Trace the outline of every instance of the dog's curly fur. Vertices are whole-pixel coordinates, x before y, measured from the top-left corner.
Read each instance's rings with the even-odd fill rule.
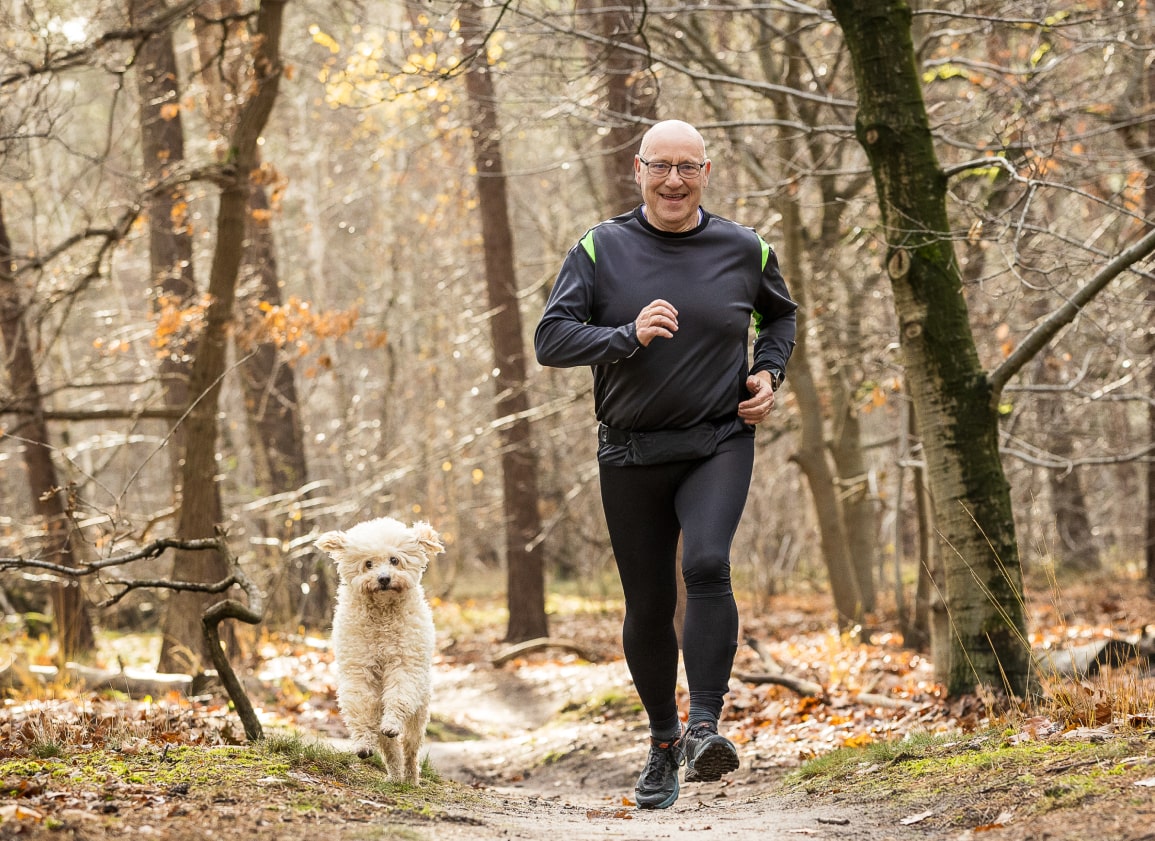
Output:
[[[435,636],[432,614],[420,582],[430,560],[444,549],[440,536],[427,522],[416,522],[410,527],[395,519],[384,517],[357,524],[346,531],[330,531],[316,540],[316,546],[335,559],[340,580],[332,636],[337,674],[338,705],[359,757],[366,758],[379,748],[391,779],[417,784],[420,751],[428,721]]]

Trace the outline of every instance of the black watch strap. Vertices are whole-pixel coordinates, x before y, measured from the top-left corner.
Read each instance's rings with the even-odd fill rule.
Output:
[[[771,369],[767,372],[771,375],[771,382],[773,390],[776,391],[780,388],[784,376],[782,371],[778,369]]]

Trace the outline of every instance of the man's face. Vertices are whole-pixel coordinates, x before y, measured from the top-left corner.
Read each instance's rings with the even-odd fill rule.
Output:
[[[708,182],[710,169],[700,137],[693,133],[674,126],[669,130],[651,134],[635,159],[635,179],[641,188],[648,220],[660,230],[678,232],[691,229],[698,224],[698,213],[703,191]],[[686,178],[679,174],[677,165],[685,163],[700,164],[707,161],[696,178]],[[654,176],[642,160],[652,163],[671,163],[670,172],[663,177]]]

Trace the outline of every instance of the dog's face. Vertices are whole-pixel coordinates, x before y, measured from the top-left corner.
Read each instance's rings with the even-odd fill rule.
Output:
[[[385,517],[360,523],[345,531],[333,531],[322,535],[314,544],[335,559],[340,579],[355,593],[371,596],[375,594],[404,593],[418,584],[430,560],[444,549],[438,534],[428,523],[418,522],[409,527],[397,520]]]

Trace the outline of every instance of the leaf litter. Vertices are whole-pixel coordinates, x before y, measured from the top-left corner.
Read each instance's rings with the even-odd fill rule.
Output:
[[[1121,703],[1117,686],[1084,680],[1057,684],[1040,710],[1001,710],[978,695],[947,702],[926,657],[903,647],[897,634],[840,633],[822,621],[822,608],[797,599],[761,615],[747,609],[735,674],[765,672],[769,661],[821,688],[819,695],[799,694],[781,685],[733,680],[724,717],[725,732],[743,751],[743,772],[696,799],[701,808],[773,792],[849,801],[863,797],[880,811],[891,809],[887,827],[917,826],[918,830],[987,832],[1044,820],[1076,783],[1065,782],[1022,794],[1033,808],[1046,799],[1048,811],[1017,810],[1014,803],[979,810],[945,797],[929,808],[906,810],[902,798],[855,790],[854,780],[878,780],[908,762],[901,748],[859,758],[845,777],[793,777],[807,762],[839,752],[863,752],[899,744],[916,734],[942,737],[934,750],[946,757],[978,733],[979,749],[1101,743],[1125,738],[1133,749],[1127,758],[1090,762],[1131,773],[1130,792],[1152,788],[1152,715],[1150,675],[1119,672],[1130,695]],[[497,668],[491,662],[502,646],[501,611],[438,602],[439,650],[435,680],[446,696],[436,708],[429,746],[453,739],[488,743],[489,753],[445,769],[476,791],[521,792],[533,803],[557,799],[558,781],[587,773],[592,764],[619,768],[601,783],[600,800],[578,804],[585,822],[633,820],[632,777],[641,758],[641,716],[619,653],[620,616],[612,604],[570,604],[551,615],[554,635],[581,641],[589,656],[545,651],[517,657]],[[187,782],[167,786],[132,771],[133,757],[163,764],[173,749],[211,750],[243,745],[243,733],[223,693],[138,699],[53,685],[48,690],[10,691],[0,710],[0,794],[10,801],[0,809],[0,837],[14,828],[54,829],[124,816],[142,803],[152,810],[150,821],[177,820],[187,813]],[[332,654],[324,637],[263,635],[249,644],[244,671],[265,728],[296,731],[340,745],[346,733],[337,710]],[[256,774],[253,781],[265,791],[311,786],[342,787],[327,776],[298,771]],[[496,687],[516,694],[505,718],[484,713]],[[392,808],[389,799],[363,792],[353,800],[358,808],[378,813]],[[818,815],[809,827],[862,823],[861,813],[852,817]],[[1042,626],[1035,641],[1071,639],[1070,627]],[[116,759],[114,773],[84,765],[97,753]],[[99,785],[85,789],[76,782],[88,775]],[[1075,792],[1086,803],[1102,794]],[[1129,838],[1103,829],[1102,839]],[[684,710],[687,700],[682,679],[679,700]],[[1055,767],[1052,777],[1079,769]],[[217,808],[230,799],[218,793]],[[805,826],[788,831],[811,834]]]

